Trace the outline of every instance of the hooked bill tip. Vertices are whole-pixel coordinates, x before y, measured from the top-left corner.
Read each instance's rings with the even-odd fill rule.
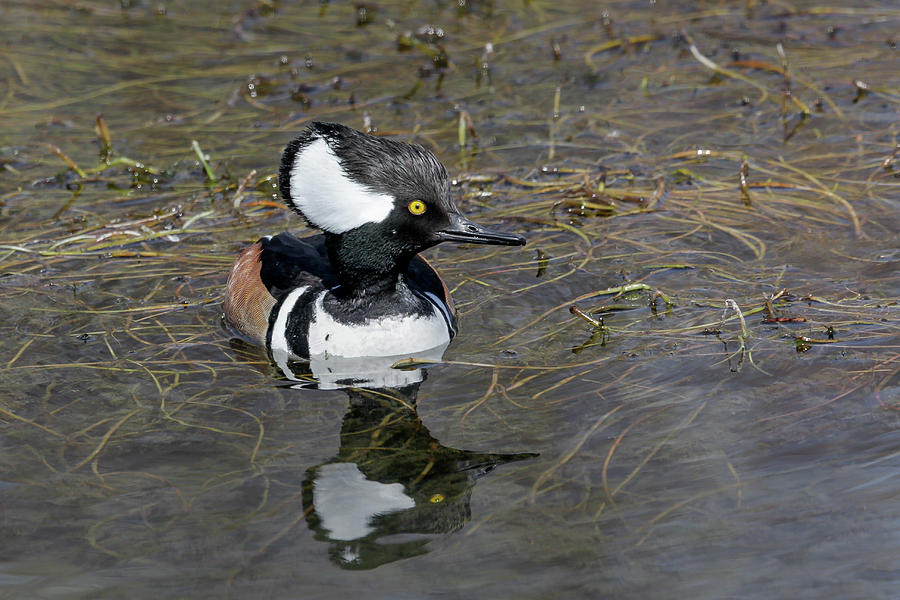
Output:
[[[453,241],[467,243],[516,246],[523,246],[526,242],[525,238],[520,235],[487,229],[473,222],[459,213],[451,213],[449,227],[438,232],[441,241]]]

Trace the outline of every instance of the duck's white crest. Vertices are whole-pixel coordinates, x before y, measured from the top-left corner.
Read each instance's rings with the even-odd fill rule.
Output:
[[[368,223],[384,221],[393,208],[393,199],[390,195],[377,193],[350,178],[342,167],[340,161],[325,139],[319,138],[297,151],[290,173],[290,188],[291,200],[300,212],[313,224],[325,231],[340,234]]]

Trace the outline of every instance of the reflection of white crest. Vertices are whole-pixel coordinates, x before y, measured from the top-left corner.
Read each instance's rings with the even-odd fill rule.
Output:
[[[398,388],[420,382],[425,378],[422,368],[408,369],[393,369],[392,365],[405,359],[416,359],[431,362],[440,362],[444,351],[450,342],[448,342],[434,348],[418,353],[389,356],[370,356],[349,358],[323,355],[317,355],[310,358],[309,365],[313,376],[318,383],[316,387],[323,390],[341,389],[348,387],[387,388]],[[275,359],[287,379],[306,383],[296,387],[307,387],[309,380],[301,378],[292,370],[290,361]]]
[[[415,507],[415,501],[405,493],[405,487],[399,483],[386,484],[367,480],[355,463],[332,463],[324,465],[317,470],[313,488],[313,503],[324,528],[329,532],[328,537],[333,540],[350,541],[364,537],[375,530],[371,523],[374,517]]]

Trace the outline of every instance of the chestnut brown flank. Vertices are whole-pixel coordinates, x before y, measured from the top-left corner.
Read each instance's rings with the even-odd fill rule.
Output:
[[[276,301],[268,292],[260,277],[261,264],[260,260],[262,248],[260,243],[256,243],[243,250],[231,269],[227,282],[224,306],[225,317],[229,324],[246,336],[261,344],[265,344],[269,315]]]

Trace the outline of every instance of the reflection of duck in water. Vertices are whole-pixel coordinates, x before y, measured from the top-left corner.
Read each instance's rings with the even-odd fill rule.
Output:
[[[392,366],[402,359],[412,359],[425,362],[440,362],[447,344],[422,352],[412,353],[400,356],[373,356],[359,357],[315,356],[308,361],[276,361],[281,372],[289,381],[298,382],[291,387],[299,388],[314,388],[322,390],[341,389],[355,387],[374,389],[383,388],[399,388],[422,382],[426,376],[423,368],[412,368],[396,369]]]
[[[364,569],[427,552],[426,545],[433,535],[456,532],[471,518],[470,497],[476,481],[500,464],[536,456],[532,454],[495,454],[471,452],[442,446],[424,426],[415,411],[418,383],[399,389],[364,390],[348,389],[350,407],[343,420],[340,451],[332,460],[308,471],[303,494],[304,508],[309,509],[308,524],[319,540],[331,542],[331,557],[341,567]]]
[[[451,200],[448,173],[433,154],[422,147],[371,136],[337,124],[313,123],[284,150],[279,180],[281,194],[288,205],[324,234],[301,240],[288,233],[262,239],[242,252],[229,274],[224,308],[227,321],[248,339],[266,346],[279,366],[294,358],[325,359],[329,357],[407,356],[435,350],[438,357],[456,332],[455,311],[447,289],[436,272],[418,253],[443,241],[523,246],[522,236],[486,230],[462,216]]]
[[[424,554],[432,536],[456,532],[471,518],[470,495],[476,482],[500,464],[538,456],[531,453],[501,454],[473,452],[443,446],[432,436],[417,414],[416,405],[419,386],[426,376],[425,369],[401,370],[390,368],[394,358],[380,363],[378,358],[354,359],[331,357],[316,364],[304,361],[287,361],[277,365],[295,388],[344,389],[351,401],[342,423],[340,449],[332,459],[307,471],[302,496],[308,524],[318,540],[329,542],[331,559],[343,568],[358,569],[373,568],[385,563]],[[230,342],[236,352],[265,370],[272,369],[271,363],[263,367],[261,348],[236,338]]]
[[[364,374],[353,374],[350,369],[360,361],[332,359],[336,373],[340,371],[344,386],[332,379],[317,382],[306,362],[290,361],[282,374],[296,387],[330,389],[343,388],[351,400],[342,422],[339,451],[330,461],[307,470],[302,496],[308,524],[318,540],[329,542],[332,560],[345,569],[365,569],[426,553],[428,541],[437,535],[453,533],[463,527],[471,517],[470,496],[476,482],[499,465],[538,456],[532,453],[500,454],[472,452],[444,446],[430,434],[416,412],[418,389],[426,374],[424,369],[401,371],[386,366],[380,372],[369,364]],[[266,370],[272,367],[260,362],[262,349],[237,338],[231,340],[233,351]],[[366,389],[355,387],[353,382],[399,381],[413,381],[394,388]]]

